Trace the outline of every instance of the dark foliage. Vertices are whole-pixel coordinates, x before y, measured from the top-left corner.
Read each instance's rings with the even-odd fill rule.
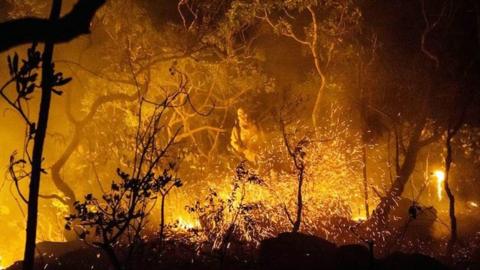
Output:
[[[56,43],[61,43],[70,41],[82,34],[86,34],[90,33],[90,24],[96,12],[106,1],[104,0],[80,0],[74,7],[71,12],[58,20],[54,20],[35,18],[24,18],[0,23],[0,52],[22,44],[27,44],[33,42],[43,42],[48,41]]]

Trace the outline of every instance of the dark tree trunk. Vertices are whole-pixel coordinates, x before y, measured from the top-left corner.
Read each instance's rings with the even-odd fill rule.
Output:
[[[297,200],[297,206],[296,219],[293,225],[292,232],[297,232],[301,229],[300,228],[302,217],[303,205],[302,190],[304,178],[304,168],[299,168],[298,177],[298,181]]]
[[[461,108],[460,116],[457,121],[453,126],[449,125],[447,132],[447,136],[445,145],[447,153],[445,159],[445,176],[444,187],[448,197],[449,201],[450,234],[450,238],[447,244],[446,256],[451,259],[457,239],[457,221],[455,213],[455,198],[452,191],[450,187],[450,171],[453,158],[451,142],[455,135],[457,134],[465,120],[466,113],[470,100],[471,91],[465,99],[457,104],[457,107]]]
[[[56,187],[68,198],[66,200],[70,209],[74,210],[73,206],[73,202],[77,200],[74,192],[72,188],[68,184],[64,182],[60,174],[61,170],[69,158],[73,153],[80,143],[80,139],[81,133],[79,132],[77,127],[75,127],[74,134],[72,139],[70,143],[67,147],[62,155],[52,166],[51,171],[52,175],[52,179]]]
[[[280,126],[281,128],[285,146],[292,161],[297,174],[298,187],[297,192],[297,205],[295,221],[292,218],[285,206],[285,212],[289,220],[292,224],[292,232],[295,233],[299,231],[300,229],[302,217],[303,205],[302,189],[304,180],[305,168],[305,163],[303,159],[305,154],[303,151],[303,147],[305,147],[305,138],[298,142],[294,150],[291,147],[288,138],[283,120],[280,120]]]
[[[368,134],[367,111],[366,113],[367,107],[366,109],[367,103],[366,105],[367,100],[364,93],[363,89],[361,89],[361,109],[360,116],[361,114],[363,124],[362,129],[362,143],[363,141],[362,150],[362,162],[363,164],[362,169],[363,179],[364,195],[365,215],[368,220],[369,215],[368,192],[368,186],[367,163],[367,148]]]
[[[161,202],[160,222],[160,234],[159,232],[160,241],[163,242],[164,233],[165,221],[165,201],[166,195],[162,195]]]
[[[399,200],[404,190],[405,186],[409,179],[414,169],[419,149],[419,147],[415,146],[408,152],[400,172],[386,196],[382,198],[379,204],[376,208],[372,214],[372,217],[379,226],[383,226],[387,224],[389,214],[396,204],[396,201]]]
[[[444,187],[446,192],[449,199],[449,206],[450,228],[451,232],[450,234],[450,238],[447,244],[447,254],[448,258],[451,258],[455,244],[457,240],[457,222],[455,214],[455,198],[451,189],[449,185],[449,174],[452,161],[452,153],[451,140],[455,134],[451,134],[449,130],[449,134],[447,136],[446,144],[447,150],[447,154],[445,160],[445,176]]]
[[[403,162],[397,174],[395,181],[385,196],[381,200],[372,214],[371,219],[380,229],[387,224],[389,214],[396,204],[396,201],[399,200],[409,179],[415,168],[417,157],[419,152],[422,147],[422,144],[420,140],[422,131],[426,123],[426,117],[422,117],[419,121],[412,134],[409,143]]]
[[[110,102],[123,100],[126,101],[132,101],[137,99],[137,93],[130,95],[120,93],[116,94],[111,94],[100,96],[95,100],[86,116],[81,120],[76,120],[70,110],[71,104],[67,102],[66,114],[71,123],[74,125],[74,132],[71,140],[60,157],[51,167],[52,180],[55,185],[67,198],[65,199],[70,213],[74,213],[75,211],[73,204],[77,199],[74,191],[64,180],[61,175],[61,172],[72,155],[78,147],[81,141],[81,137],[83,136],[85,126],[90,123],[95,115],[102,106]],[[77,239],[76,234],[66,230],[64,234],[68,241]]]
[[[363,73],[365,73],[365,66],[360,62],[358,66],[357,79],[358,86],[360,93],[360,114],[362,125],[362,161],[363,165],[362,170],[363,178],[364,196],[365,216],[368,220],[370,213],[369,209],[368,196],[368,186],[367,163],[368,158],[367,154],[368,132],[369,126],[368,128],[367,109],[368,101],[365,89],[363,87]]]
[[[48,122],[52,90],[53,68],[52,61],[54,46],[53,42],[47,41],[44,49],[42,63],[42,91],[39,115],[35,133],[32,160],[32,169],[29,189],[28,212],[26,234],[26,240],[23,265],[24,270],[34,270],[34,263],[36,240],[37,225],[38,203],[42,165],[44,143]],[[59,19],[62,4],[62,0],[53,0],[50,18],[51,22]]]
[[[370,214],[369,211],[369,207],[368,198],[369,200],[368,193],[368,184],[367,165],[367,146],[364,142],[362,154],[363,168],[363,178],[364,196],[365,212],[365,216],[368,220]]]
[[[104,247],[103,245],[103,250],[104,250],[113,266],[116,270],[123,270],[124,268],[118,259],[117,255],[116,255],[114,250],[111,246],[107,245],[105,245]]]
[[[74,202],[76,201],[76,197],[75,193],[71,187],[64,181],[60,173],[63,167],[69,158],[73,153],[78,146],[80,139],[81,132],[75,126],[73,138],[59,159],[52,165],[51,170],[51,174],[52,180],[57,189],[62,192],[65,196],[65,202],[67,205],[70,213],[75,213]],[[67,241],[74,241],[78,239],[76,234],[69,230],[64,230],[64,236]]]

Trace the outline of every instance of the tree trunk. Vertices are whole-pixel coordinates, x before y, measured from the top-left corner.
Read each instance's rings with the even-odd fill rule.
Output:
[[[450,228],[451,232],[450,234],[450,238],[447,244],[447,254],[448,258],[451,258],[457,238],[457,222],[455,214],[455,198],[450,188],[449,183],[449,174],[452,161],[452,157],[451,140],[454,135],[448,134],[446,142],[447,154],[445,160],[445,176],[444,187],[446,192],[449,199],[449,206]]]
[[[365,215],[368,220],[369,217],[368,191],[368,186],[367,163],[367,152],[368,132],[367,107],[366,109],[367,103],[367,99],[364,92],[363,88],[361,86],[361,79],[360,72],[363,68],[358,68],[359,72],[358,78],[358,82],[360,90],[360,94],[361,106],[360,110],[361,120],[363,122],[362,129],[362,159],[363,165],[362,169],[363,179],[364,193]]]
[[[388,221],[388,217],[391,211],[394,207],[396,205],[396,201],[399,200],[404,190],[405,186],[409,179],[414,169],[419,149],[420,148],[416,146],[411,149],[410,148],[401,169],[400,173],[395,180],[392,186],[385,197],[383,197],[378,205],[372,214],[372,217],[377,224],[376,225],[381,227],[386,225]]]
[[[297,208],[296,219],[293,225],[292,232],[296,233],[297,232],[298,232],[300,228],[302,215],[303,207],[302,189],[304,177],[304,169],[300,167],[299,171],[300,170],[298,174],[298,181],[297,200]]]
[[[364,142],[362,154],[363,168],[363,176],[364,196],[365,212],[365,216],[368,220],[370,214],[369,212],[368,193],[368,184],[367,165],[367,146]]]
[[[164,233],[165,221],[165,201],[166,195],[162,195],[161,202],[160,222],[160,234],[159,232],[160,241],[163,242]]]
[[[426,122],[426,117],[422,117],[419,121],[412,134],[409,143],[402,165],[397,173],[396,179],[387,194],[381,200],[372,214],[371,218],[374,223],[381,228],[387,224],[390,211],[394,208],[396,201],[400,198],[409,179],[415,168],[417,157],[422,146],[420,142],[421,134]]]
[[[137,92],[131,95],[127,95],[122,93],[110,94],[99,96],[93,103],[89,111],[83,119],[79,121],[74,119],[72,112],[68,108],[72,106],[67,97],[66,110],[67,117],[74,126],[73,136],[70,142],[56,162],[52,165],[51,170],[52,180],[55,185],[67,198],[65,199],[70,213],[74,213],[75,211],[73,204],[77,199],[74,191],[62,177],[61,172],[70,158],[79,146],[83,135],[85,126],[90,123],[95,115],[102,106],[110,102],[119,101],[134,101],[137,97]],[[64,235],[67,241],[77,240],[77,235],[71,231],[65,230]]]
[[[114,268],[117,270],[121,270],[125,269],[122,267],[122,265],[118,259],[116,254],[115,253],[114,249],[110,246],[108,245],[106,245],[102,247],[105,252],[107,255]]]
[[[67,147],[62,155],[52,166],[51,171],[52,175],[52,179],[56,187],[67,197],[66,201],[67,201],[70,210],[74,210],[73,206],[73,202],[77,200],[74,192],[72,188],[68,184],[64,182],[60,174],[61,170],[64,166],[68,159],[73,153],[78,146],[80,142],[80,136],[81,134],[77,127],[75,127],[74,135],[70,143]]]
[[[38,201],[42,168],[43,150],[48,121],[51,100],[53,71],[52,59],[54,48],[54,43],[47,41],[44,49],[42,63],[42,91],[39,115],[35,133],[32,160],[32,167],[29,191],[28,212],[26,234],[26,240],[23,265],[24,270],[34,270],[34,263],[36,240],[38,205]],[[60,16],[62,0],[53,0],[50,18],[51,21],[56,21]]]
[[[449,206],[450,228],[451,232],[450,234],[450,238],[447,244],[447,248],[446,252],[447,257],[451,259],[457,239],[457,220],[455,214],[455,198],[449,184],[450,174],[450,170],[453,159],[452,154],[452,149],[451,142],[454,137],[458,132],[464,122],[465,118],[466,112],[470,98],[467,97],[464,102],[458,105],[462,110],[459,118],[457,122],[452,128],[449,126],[447,131],[446,146],[447,153],[445,159],[445,174],[444,187],[448,197],[449,201]]]
[[[73,138],[59,159],[52,165],[51,170],[51,174],[52,180],[57,189],[63,193],[66,198],[64,198],[70,213],[75,213],[74,203],[76,200],[76,196],[72,188],[63,180],[61,175],[61,171],[68,159],[73,153],[78,146],[80,139],[80,131],[78,131],[78,127],[75,127]],[[67,241],[74,241],[78,239],[76,233],[70,230],[64,230],[64,236]]]

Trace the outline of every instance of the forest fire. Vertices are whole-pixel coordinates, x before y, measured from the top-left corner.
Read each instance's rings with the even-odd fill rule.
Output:
[[[296,1],[292,0],[21,0],[0,0],[0,110],[0,165],[2,178],[0,185],[0,270],[71,269],[145,270],[150,269],[313,269],[470,269],[480,267],[480,49],[480,2],[467,0],[366,1],[360,0]]]
[[[441,201],[442,199],[443,189],[445,178],[445,174],[443,171],[439,170],[438,170],[434,172],[435,177],[436,177],[437,195],[438,199]]]
[[[185,220],[185,219],[181,217],[176,220],[175,224],[177,224],[178,228],[182,229],[183,230],[190,230],[194,229],[199,228],[200,225],[198,221],[193,221]]]
[[[367,219],[366,215],[359,214],[357,215],[353,215],[351,219],[354,221],[360,222],[364,221],[368,220]]]

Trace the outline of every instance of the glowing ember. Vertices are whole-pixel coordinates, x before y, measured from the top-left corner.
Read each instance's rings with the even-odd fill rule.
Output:
[[[471,201],[470,202],[469,200],[468,205],[472,207],[477,208],[479,207],[479,204],[475,202]]]
[[[361,222],[367,220],[366,216],[363,214],[359,214],[357,215],[353,215],[351,219],[354,221],[359,222]]]
[[[445,174],[443,171],[439,170],[438,170],[434,172],[434,174],[437,179],[437,195],[439,200],[443,200],[442,199],[443,184],[445,179]]]
[[[177,219],[178,225],[178,227],[184,230],[188,230],[200,227],[198,221],[195,222],[191,222],[180,217],[180,218]]]

